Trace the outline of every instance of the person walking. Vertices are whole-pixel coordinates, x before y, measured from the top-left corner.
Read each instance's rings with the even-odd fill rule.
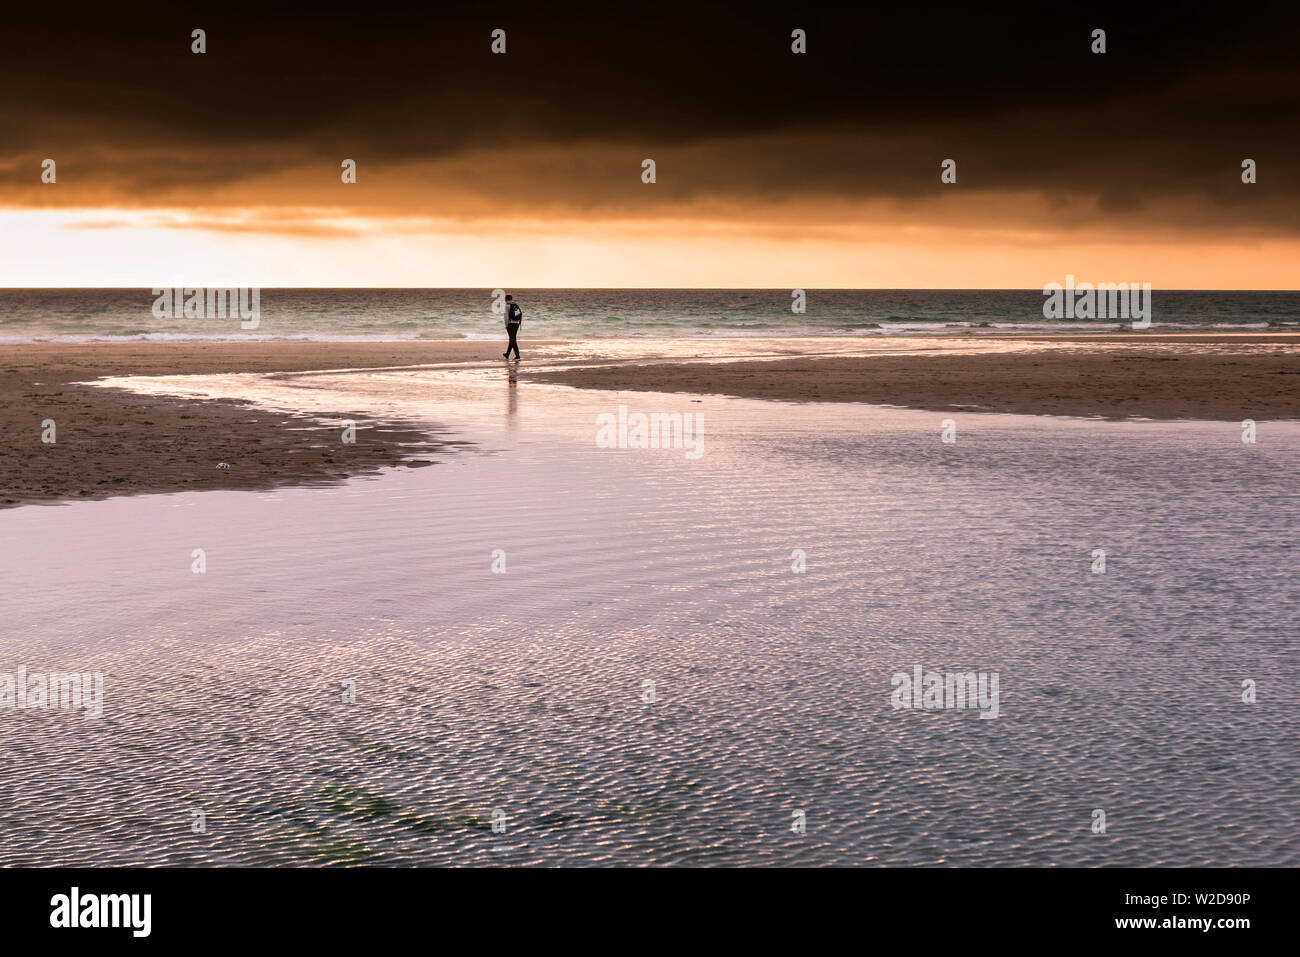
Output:
[[[509,339],[507,350],[503,355],[508,360],[512,349],[514,351],[516,362],[520,357],[517,341],[517,334],[522,321],[522,311],[518,304],[514,301],[511,295],[505,295],[505,324]]]

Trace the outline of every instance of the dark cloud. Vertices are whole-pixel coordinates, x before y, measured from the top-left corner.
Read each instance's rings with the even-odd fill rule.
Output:
[[[195,201],[194,189],[221,188],[224,202],[236,201],[240,185],[288,169],[318,168],[324,181],[341,156],[357,156],[365,174],[431,163],[430,190],[459,188],[478,201],[652,215],[676,204],[887,198],[905,201],[934,197],[941,158],[957,158],[962,191],[1027,191],[1075,207],[1086,199],[1099,217],[1161,213],[1193,224],[1298,231],[1295,208],[1300,195],[1300,70],[1296,68],[1300,18],[1295,5],[1116,7],[967,8],[914,4],[901,8],[720,5],[647,2],[585,9],[539,4],[306,5],[292,11],[263,4],[105,4],[83,13],[65,5],[10,9],[0,43],[0,116],[6,161],[0,164],[0,203],[29,206],[52,201],[39,193],[30,159],[59,152],[63,203],[84,183],[87,195]],[[623,155],[660,159],[665,174],[651,194],[626,177]],[[495,155],[478,185],[471,170],[448,172],[447,165],[487,150]],[[1260,183],[1243,189],[1239,163],[1248,156],[1259,162]],[[491,56],[489,32],[497,26],[508,30],[509,55]],[[189,54],[189,33],[195,26],[207,30],[208,54]],[[792,28],[808,30],[808,55],[789,53]],[[1106,29],[1108,52],[1100,57],[1089,50],[1091,30]],[[546,151],[569,159],[539,170],[537,156]],[[286,190],[284,202],[323,201]]]

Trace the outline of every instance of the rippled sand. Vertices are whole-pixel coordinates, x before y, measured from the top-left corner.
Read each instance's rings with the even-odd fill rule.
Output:
[[[0,669],[104,671],[105,716],[1,709],[3,864],[656,864],[1297,865],[1298,698],[1295,466],[1300,425],[1264,422],[1253,446],[1233,423],[1125,423],[959,414],[957,444],[939,442],[941,413],[628,392],[613,394],[518,382],[486,367],[242,378],[239,395],[272,405],[422,417],[465,443],[431,457],[430,467],[353,480],[342,487],[154,495],[0,512],[5,615]],[[915,667],[1000,673],[1001,715],[892,709],[890,676]],[[622,403],[634,411],[704,412],[706,451],[596,449],[595,416]],[[218,393],[232,382],[217,375],[186,385]],[[1240,702],[1242,680],[1258,682],[1258,702]],[[1090,572],[1094,548],[1107,550],[1107,573]],[[1106,810],[1107,834],[1091,834],[1093,809]],[[192,549],[206,550],[207,573],[191,572]],[[806,811],[807,834],[791,833],[793,811]],[[807,552],[806,573],[791,571],[793,549]],[[206,812],[207,834],[192,833],[193,810]],[[506,573],[492,573],[493,550],[505,551]]]

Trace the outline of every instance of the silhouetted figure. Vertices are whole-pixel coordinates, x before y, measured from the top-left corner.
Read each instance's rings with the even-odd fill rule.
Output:
[[[509,342],[506,352],[502,355],[509,360],[511,350],[513,350],[517,361],[520,357],[516,337],[522,321],[522,311],[510,294],[505,296],[505,316],[506,330],[509,336]]]

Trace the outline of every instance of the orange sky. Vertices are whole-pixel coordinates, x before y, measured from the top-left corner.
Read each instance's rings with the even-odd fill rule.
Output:
[[[1041,288],[1070,274],[1091,282],[1150,282],[1154,288],[1300,289],[1300,78],[1284,20],[1130,12],[1110,25],[1111,50],[1094,54],[1090,26],[1049,5],[1030,18],[957,8],[799,10],[810,39],[806,55],[791,53],[789,12],[657,5],[653,15],[566,15],[525,4],[493,12],[511,23],[509,55],[494,55],[477,4],[421,6],[362,16],[229,11],[209,22],[207,52],[192,52],[189,20],[172,5],[144,2],[59,22],[40,8],[15,8],[1,65],[0,286],[254,286]],[[357,182],[342,183],[339,163],[356,160]],[[1244,157],[1258,163],[1257,183],[1241,181]],[[940,182],[943,160],[957,161],[956,183]],[[643,159],[656,161],[656,183],[642,182]],[[40,181],[45,159],[57,162],[56,182]]]
[[[1118,241],[1104,231],[961,227],[946,228],[932,221],[805,226],[702,220],[533,220],[469,221],[351,216],[342,210],[316,217],[324,236],[288,231],[280,220],[265,228],[255,212],[213,227],[183,224],[190,214],[176,210],[0,210],[0,286],[152,286],[160,284],[290,286],[954,288],[1039,288],[1070,273],[1089,281],[1150,282],[1156,288],[1300,288],[1300,241],[1283,237],[1261,239],[1155,236]]]
[[[1070,274],[1097,282],[1150,282],[1155,288],[1300,289],[1300,241],[1290,227],[1296,212],[1226,168],[1209,184],[1198,181],[1173,190],[1155,183],[1141,201],[1117,201],[1096,182],[1009,186],[977,161],[960,164],[957,184],[944,184],[924,142],[904,135],[869,141],[853,131],[822,130],[800,137],[799,156],[792,158],[789,134],[716,140],[657,150],[657,182],[642,183],[639,154],[624,146],[594,142],[460,150],[441,158],[401,162],[358,159],[356,184],[343,184],[337,164],[285,146],[278,164],[240,163],[240,156],[145,145],[118,149],[70,144],[51,151],[62,157],[54,184],[40,183],[40,155],[29,152],[10,161],[0,197],[0,286],[149,286],[165,284],[256,286],[1037,288]],[[875,169],[906,174],[890,193],[873,192],[871,171],[854,180],[787,186],[791,169],[812,156],[850,152],[869,158]]]

